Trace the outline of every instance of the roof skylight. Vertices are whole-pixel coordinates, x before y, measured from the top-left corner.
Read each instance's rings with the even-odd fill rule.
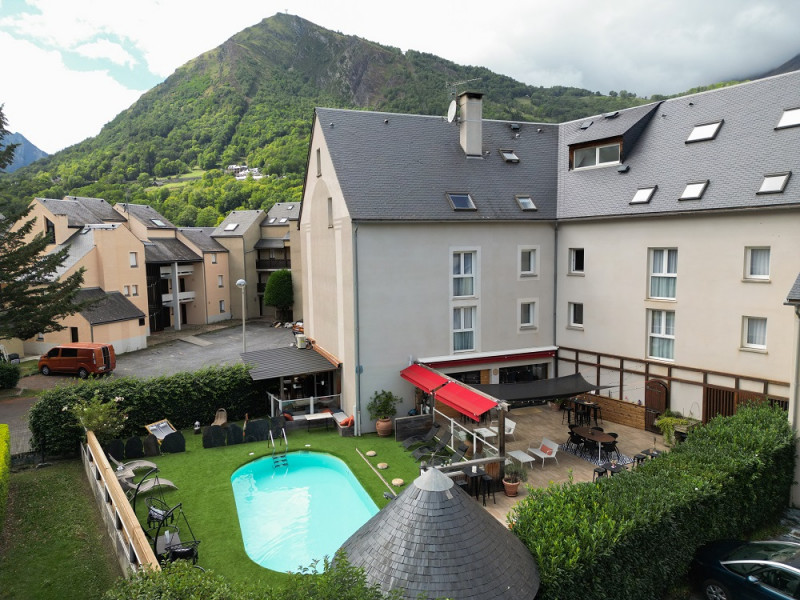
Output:
[[[501,149],[500,152],[505,162],[510,163],[519,163],[519,158],[513,150]]]
[[[724,120],[714,122],[695,126],[685,142],[687,143],[710,140],[715,138]]]
[[[585,130],[589,128],[593,123],[593,120],[588,120],[581,123],[580,128],[581,130]]]
[[[538,210],[531,196],[529,195],[516,195],[515,198],[520,207],[524,211],[533,211]]]
[[[276,217],[270,217],[268,221],[269,224],[273,224],[277,219]]]
[[[454,210],[476,210],[475,205],[469,193],[447,193],[447,196]]]
[[[236,223],[230,223],[225,226],[224,231],[231,231],[235,230],[238,226],[240,224]]]
[[[630,204],[642,204],[649,203],[658,186],[652,186],[639,188],[634,195],[633,199],[630,202]]]
[[[285,223],[288,222],[288,218],[286,217],[281,217],[279,222],[281,223]]]
[[[785,109],[781,118],[776,128],[777,129],[792,127],[800,125],[800,108]]]
[[[151,219],[151,220],[156,226],[161,227],[166,227],[166,225],[162,220],[158,219]]]
[[[707,180],[699,182],[688,183],[679,199],[682,200],[694,200],[702,198],[703,195],[710,181]]]
[[[783,173],[769,174],[765,175],[760,188],[756,194],[762,194],[783,193],[786,186],[791,175],[791,172],[785,172]]]

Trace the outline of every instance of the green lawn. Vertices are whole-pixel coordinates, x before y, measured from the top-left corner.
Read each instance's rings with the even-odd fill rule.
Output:
[[[203,449],[200,435],[194,435],[190,430],[183,432],[187,442],[185,453],[155,457],[162,477],[175,483],[178,489],[164,492],[164,499],[170,507],[180,502],[197,539],[201,540],[199,550],[201,566],[222,575],[231,582],[249,583],[258,587],[282,584],[286,578],[284,574],[264,569],[249,559],[243,545],[230,478],[236,469],[248,462],[273,453],[266,442],[257,442],[210,449]],[[369,460],[374,464],[385,461],[390,467],[379,472],[390,483],[393,478],[402,478],[408,485],[419,473],[418,466],[409,453],[391,437],[385,438],[369,435],[358,438],[342,438],[334,431],[294,429],[288,432],[290,452],[307,450],[327,452],[344,460],[379,507],[383,506],[388,502],[383,496],[386,486],[357,451],[375,450],[378,454]],[[145,502],[137,500],[137,513],[143,523],[146,512]]]
[[[57,462],[48,467],[11,473],[8,512],[5,527],[0,537],[0,598],[50,600],[91,599],[100,598],[122,572],[115,558],[110,558],[112,549],[101,520],[95,510],[95,501],[87,484],[82,464],[77,460]]]

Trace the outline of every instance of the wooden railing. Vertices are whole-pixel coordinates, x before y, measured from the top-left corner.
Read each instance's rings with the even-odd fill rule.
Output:
[[[160,566],[124,491],[122,490],[115,473],[93,432],[88,431],[86,444],[82,444],[82,457],[85,471],[114,547],[120,566],[127,575],[145,568],[160,570]]]

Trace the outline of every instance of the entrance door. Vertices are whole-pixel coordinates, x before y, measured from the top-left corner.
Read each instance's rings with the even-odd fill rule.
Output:
[[[646,430],[651,432],[660,433],[660,429],[653,424],[655,420],[669,408],[669,388],[665,382],[658,380],[651,380],[646,382],[645,387],[645,426]]]

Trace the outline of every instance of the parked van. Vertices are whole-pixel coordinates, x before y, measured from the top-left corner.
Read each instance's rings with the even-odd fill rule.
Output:
[[[116,360],[114,348],[111,344],[77,342],[64,344],[54,347],[45,354],[41,356],[38,362],[38,369],[44,375],[57,372],[66,373],[76,373],[82,378],[86,378],[90,374],[109,374],[116,368]]]

